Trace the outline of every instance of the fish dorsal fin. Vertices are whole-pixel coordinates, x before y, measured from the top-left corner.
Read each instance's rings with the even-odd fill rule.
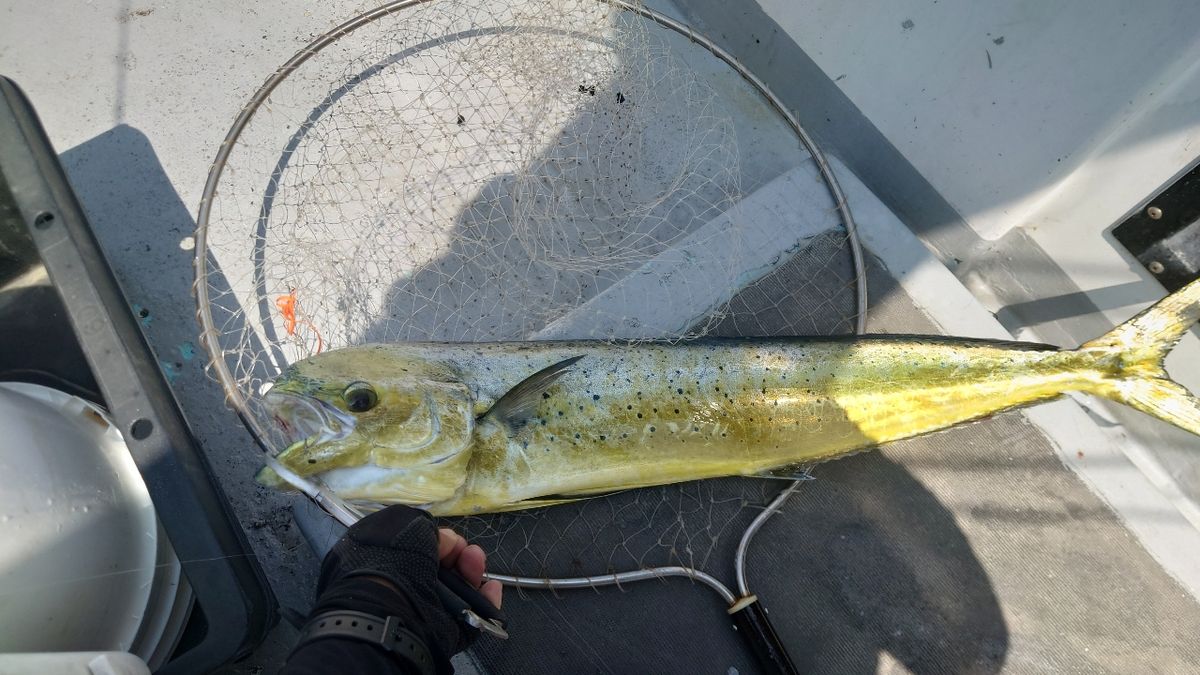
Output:
[[[580,355],[563,360],[536,372],[510,389],[485,413],[477,418],[479,422],[488,419],[500,423],[512,430],[519,428],[526,423],[548,388],[561,377],[570,371],[571,367],[584,356]]]

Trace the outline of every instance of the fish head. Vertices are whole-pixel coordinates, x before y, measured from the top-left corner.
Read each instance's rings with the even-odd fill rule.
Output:
[[[408,358],[378,350],[357,348],[330,352],[294,363],[277,379],[263,400],[284,433],[293,442],[278,458],[301,475],[345,469],[367,468],[391,470],[397,501],[421,505],[451,497],[465,479],[475,423],[473,394],[450,365],[418,358]]]

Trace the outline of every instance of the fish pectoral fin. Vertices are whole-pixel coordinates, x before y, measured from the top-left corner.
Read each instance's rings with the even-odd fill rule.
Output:
[[[262,486],[283,491],[294,491],[296,488],[286,481],[280,476],[270,466],[264,466],[255,474],[255,481]]]
[[[525,424],[531,416],[546,390],[561,377],[570,371],[571,367],[584,356],[580,355],[561,361],[536,372],[510,389],[485,413],[479,417],[477,421],[482,421],[486,418],[501,423],[510,430],[516,430]]]

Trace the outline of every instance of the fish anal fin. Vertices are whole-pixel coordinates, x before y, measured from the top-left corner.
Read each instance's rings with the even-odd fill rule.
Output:
[[[488,509],[492,512],[500,512],[513,511],[562,505],[600,497],[604,497],[626,491],[622,489],[604,489],[589,491],[546,495],[514,502],[499,508]]]
[[[491,513],[508,512],[529,509],[540,508],[568,504],[590,498],[588,497],[571,497],[556,495],[534,498],[519,501],[496,507],[488,507],[487,512]]]
[[[556,494],[542,497],[548,499],[562,499],[567,500],[591,498],[606,497],[627,491],[627,488],[598,488],[598,489],[575,491]]]
[[[560,505],[572,503],[588,498],[586,497],[569,497],[561,496],[555,497],[551,496],[549,497],[523,500],[512,505],[513,510],[521,509],[540,508]]]
[[[811,480],[815,477],[811,476],[812,463],[805,464],[794,464],[782,466],[752,474],[751,477],[787,480]]]
[[[524,425],[532,415],[547,389],[554,384],[557,380],[570,371],[571,367],[584,356],[581,355],[563,360],[536,372],[510,389],[485,413],[479,417],[479,421],[486,419],[493,420],[513,430],[517,429]]]

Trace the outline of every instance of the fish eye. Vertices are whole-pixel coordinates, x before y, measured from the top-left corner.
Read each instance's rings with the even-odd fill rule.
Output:
[[[362,413],[370,410],[376,406],[378,402],[378,396],[375,390],[368,384],[364,382],[356,382],[350,384],[344,391],[342,396],[348,410],[354,413]]]

